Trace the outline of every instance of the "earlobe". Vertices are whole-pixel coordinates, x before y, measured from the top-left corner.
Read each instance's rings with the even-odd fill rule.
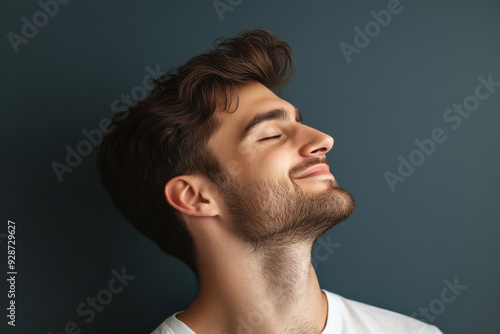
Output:
[[[183,175],[170,179],[165,186],[164,191],[167,202],[175,209],[182,213],[192,216],[214,216],[218,214],[218,208],[213,194],[207,186],[207,181],[197,176],[189,175]]]

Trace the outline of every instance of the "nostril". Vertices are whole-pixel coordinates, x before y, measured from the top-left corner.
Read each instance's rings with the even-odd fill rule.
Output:
[[[328,150],[326,149],[328,148],[323,147],[321,148],[319,148],[312,151],[311,153],[322,153]]]

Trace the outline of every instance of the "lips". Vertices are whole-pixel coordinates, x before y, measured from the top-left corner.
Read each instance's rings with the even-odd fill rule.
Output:
[[[332,174],[330,173],[328,165],[324,164],[318,164],[306,170],[297,176],[296,179],[302,179],[304,178],[317,176],[324,175],[332,176]]]

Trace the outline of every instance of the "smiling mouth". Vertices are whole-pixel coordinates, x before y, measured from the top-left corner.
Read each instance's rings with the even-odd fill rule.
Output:
[[[329,169],[328,165],[324,164],[320,164],[315,166],[308,169],[302,173],[297,176],[296,179],[301,179],[314,177],[325,176],[333,178],[333,176],[329,170]]]

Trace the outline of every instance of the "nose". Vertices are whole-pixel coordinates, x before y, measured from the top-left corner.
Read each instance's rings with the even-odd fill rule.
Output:
[[[334,143],[334,139],[330,136],[320,131],[305,125],[301,124],[301,130],[298,134],[298,139],[301,145],[299,151],[300,155],[305,157],[322,156],[332,149]]]

